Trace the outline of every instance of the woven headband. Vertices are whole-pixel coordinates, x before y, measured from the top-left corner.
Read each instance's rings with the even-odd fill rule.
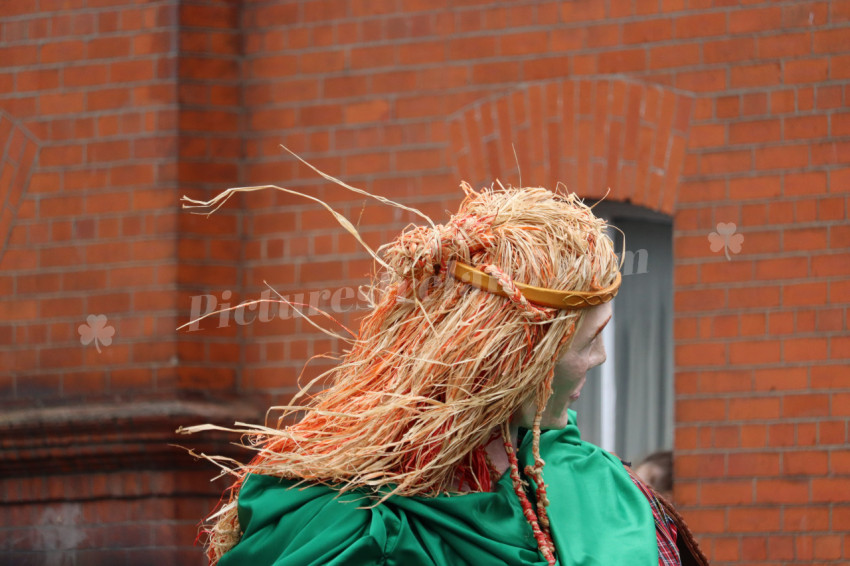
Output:
[[[609,301],[616,296],[621,282],[621,273],[617,272],[614,282],[608,287],[595,292],[562,291],[528,285],[514,282],[514,284],[529,302],[541,306],[559,309],[580,309],[592,307]],[[454,261],[451,269],[452,275],[461,281],[488,292],[501,296],[508,297],[497,279],[475,268],[460,262]]]

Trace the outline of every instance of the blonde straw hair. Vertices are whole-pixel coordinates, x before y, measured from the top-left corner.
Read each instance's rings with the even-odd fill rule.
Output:
[[[612,284],[619,266],[605,223],[573,194],[556,194],[543,188],[489,188],[477,192],[464,182],[465,198],[456,214],[445,224],[407,228],[397,239],[377,250],[385,264],[370,286],[374,309],[362,320],[359,333],[338,365],[327,373],[331,386],[312,397],[303,390],[283,411],[278,427],[250,427],[239,429],[258,453],[251,462],[234,470],[238,480],[227,493],[209,531],[208,556],[214,564],[241,536],[236,510],[239,486],[247,473],[266,474],[334,486],[339,492],[357,488],[375,493],[381,502],[389,496],[434,496],[468,489],[486,492],[493,484],[484,446],[501,435],[504,439],[515,489],[545,557],[554,563],[539,445],[541,416],[550,396],[556,359],[569,346],[583,311],[533,306],[512,286],[516,282],[559,290],[594,291]],[[523,471],[537,486],[537,512],[530,511],[507,432],[510,419],[530,397],[537,401],[537,414],[532,432],[534,464]],[[478,267],[499,280],[510,299],[482,291],[451,277],[448,267],[454,259]],[[293,425],[281,425],[303,411],[303,418]],[[310,397],[303,405],[296,400]]]

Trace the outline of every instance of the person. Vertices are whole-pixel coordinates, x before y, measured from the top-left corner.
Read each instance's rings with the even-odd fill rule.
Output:
[[[384,564],[389,565],[525,564],[544,565],[635,564],[707,564],[680,517],[617,458],[582,439],[571,403],[579,397],[588,369],[606,360],[600,333],[611,316],[611,302],[621,282],[618,260],[604,223],[574,193],[560,194],[541,188],[487,188],[476,191],[464,183],[465,200],[447,223],[412,226],[372,255],[382,268],[370,287],[374,303],[338,366],[316,379],[329,378],[330,386],[315,394],[304,391],[285,408],[276,427],[242,427],[256,454],[252,461],[231,471],[237,478],[210,519],[207,547],[209,562],[220,566]]]
[[[643,459],[634,470],[637,475],[648,485],[652,487],[655,491],[667,500],[672,502],[673,488],[673,458],[672,451],[667,450],[665,451],[657,451],[650,454]]]

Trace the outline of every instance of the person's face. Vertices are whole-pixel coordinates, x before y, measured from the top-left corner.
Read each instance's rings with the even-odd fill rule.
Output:
[[[542,415],[541,429],[561,429],[568,425],[568,408],[578,398],[586,379],[586,374],[588,370],[601,364],[607,359],[601,334],[603,329],[612,316],[612,304],[608,302],[587,309],[582,317],[571,345],[557,363],[552,385],[553,392]],[[514,422],[520,426],[531,428],[536,410],[536,401],[533,393],[520,410]]]

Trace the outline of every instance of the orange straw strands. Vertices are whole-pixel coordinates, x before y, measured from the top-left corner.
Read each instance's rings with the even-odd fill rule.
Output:
[[[374,504],[391,495],[422,496],[491,489],[493,469],[483,448],[495,437],[506,433],[512,417],[528,399],[536,400],[537,414],[533,434],[535,464],[523,470],[538,490],[536,513],[526,497],[509,438],[504,436],[515,489],[545,558],[554,565],[554,552],[546,510],[548,504],[539,449],[540,418],[549,398],[555,362],[569,344],[583,311],[578,308],[554,308],[530,303],[515,284],[519,283],[559,291],[594,292],[612,285],[620,273],[612,242],[605,234],[605,224],[573,194],[556,194],[542,188],[474,189],[463,182],[465,198],[458,212],[446,224],[409,227],[395,240],[372,252],[381,267],[370,288],[373,305],[338,365],[313,382],[330,377],[331,387],[308,396],[309,385],[286,406],[277,408],[283,419],[303,411],[302,420],[284,428],[244,425],[229,429],[242,434],[257,455],[244,466],[209,457],[237,478],[212,520],[207,551],[213,563],[239,540],[236,505],[241,479],[251,472],[332,485],[343,491],[356,488],[382,492]],[[496,278],[507,298],[470,285],[453,276],[449,264],[457,260]],[[194,207],[217,208],[232,192],[257,188],[234,189],[208,202],[186,200]],[[355,227],[322,202],[358,240]],[[188,433],[218,428],[204,425],[182,430]]]

